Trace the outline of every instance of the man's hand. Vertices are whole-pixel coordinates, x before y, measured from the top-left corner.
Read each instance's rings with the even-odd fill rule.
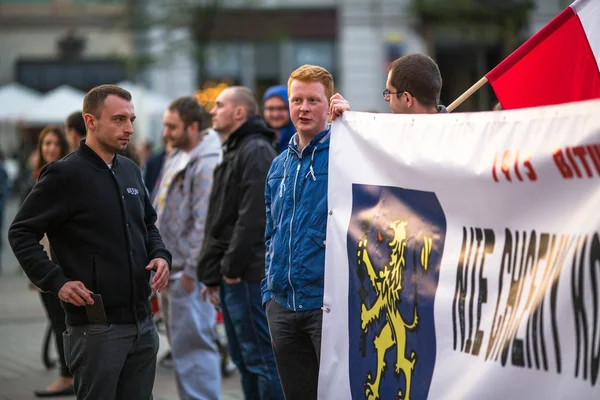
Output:
[[[169,271],[168,264],[166,260],[162,258],[155,258],[146,266],[146,270],[152,270],[156,271],[156,272],[152,280],[152,290],[155,291],[162,292],[166,287],[168,283]]]
[[[202,298],[204,301],[209,300],[211,304],[217,306],[220,304],[219,295],[219,286],[206,287],[206,286],[202,288],[201,293]]]
[[[225,276],[223,276],[223,279],[226,283],[231,285],[236,284],[241,282],[241,279],[239,278],[229,278]]]
[[[78,306],[93,305],[94,301],[90,295],[90,294],[94,293],[88,289],[87,289],[83,283],[79,281],[69,281],[62,286],[58,293],[59,299],[65,302]]]
[[[338,93],[337,93],[330,98],[329,114],[330,121],[334,121],[337,117],[339,117],[346,111],[350,111],[350,106],[349,102],[345,99]]]
[[[186,293],[189,295],[190,294],[194,291],[195,285],[195,278],[190,277],[184,274],[182,274],[180,280],[181,285]]]

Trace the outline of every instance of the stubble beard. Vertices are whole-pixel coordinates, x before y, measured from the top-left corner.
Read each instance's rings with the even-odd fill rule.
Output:
[[[188,136],[186,132],[184,131],[181,136],[176,139],[176,140],[172,142],[173,147],[181,150],[185,151],[189,150],[189,145],[190,141]]]

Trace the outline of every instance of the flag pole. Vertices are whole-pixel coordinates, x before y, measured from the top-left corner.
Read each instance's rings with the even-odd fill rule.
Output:
[[[468,98],[487,83],[488,81],[487,77],[483,76],[485,77],[482,78],[464,93],[453,102],[447,107],[447,112],[451,112],[464,102]]]

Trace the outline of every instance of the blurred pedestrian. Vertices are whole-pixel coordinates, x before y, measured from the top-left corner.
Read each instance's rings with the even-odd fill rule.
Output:
[[[60,365],[60,374],[56,381],[52,383],[43,390],[37,390],[33,393],[38,397],[48,397],[70,395],[74,395],[73,382],[73,377],[65,361],[62,333],[66,331],[65,313],[58,298],[48,292],[40,291],[40,297],[48,318],[52,335],[54,336]],[[36,182],[42,169],[46,164],[54,162],[66,156],[69,152],[69,146],[65,134],[60,127],[53,125],[48,125],[41,132],[38,139],[37,152],[37,164],[33,173]],[[49,259],[51,256],[50,244],[47,237],[45,234],[40,242]]]
[[[268,175],[265,195],[266,209],[266,276],[262,283],[262,302],[265,307],[278,370],[286,400],[316,400],[320,362],[326,230],[329,145],[330,141],[330,129],[328,125],[328,102],[333,92],[334,83],[332,75],[320,66],[305,65],[292,72],[288,81],[291,117],[297,130],[287,150],[274,160]]]
[[[216,311],[214,305],[200,295],[204,284],[196,283],[200,252],[202,246],[209,199],[213,181],[213,171],[222,158],[221,144],[217,134],[212,130],[200,131],[206,115],[195,97],[182,97],[173,101],[164,113],[163,120],[165,138],[178,152],[182,153],[181,163],[173,164],[165,170],[163,177],[165,187],[163,205],[158,212],[158,225],[166,246],[170,249],[173,257],[169,284],[161,296],[169,299],[161,304],[161,309],[166,310],[168,331],[179,396],[184,399],[220,399],[221,385],[220,358],[216,343]]]
[[[423,54],[410,54],[397,59],[390,64],[386,86],[382,94],[385,101],[389,102],[391,113],[396,114],[424,114],[447,113],[445,106],[439,104],[442,85],[442,78],[438,66],[432,58]],[[337,92],[331,99],[329,113],[330,119],[334,120],[344,112],[350,110],[350,104]]]
[[[167,283],[171,256],[165,248],[155,223],[156,215],[146,193],[139,168],[130,160],[115,153],[125,150],[133,133],[134,109],[129,92],[115,85],[102,85],[90,90],[84,98],[83,113],[87,131],[86,139],[75,152],[61,160],[46,165],[41,172],[37,183],[19,210],[9,231],[9,242],[22,268],[35,285],[61,299],[66,313],[67,330],[63,334],[66,362],[74,376],[74,386],[78,399],[151,399],[159,341],[149,301],[151,290],[163,290]],[[52,262],[39,244],[45,232],[52,247]],[[151,271],[155,272],[150,284]]]
[[[265,312],[261,304],[260,283],[264,276],[265,247],[264,243],[265,211],[264,193],[266,176],[276,152],[272,145],[274,135],[258,115],[258,106],[251,90],[244,87],[230,87],[220,93],[211,112],[213,128],[218,132],[223,142],[223,161],[215,168],[213,188],[210,198],[205,234],[198,270],[198,278],[208,286],[204,292],[215,301],[220,289],[220,299],[231,357],[241,374],[243,392],[246,399],[284,399],[274,359]]]
[[[70,147],[71,151],[74,151],[79,148],[80,143],[86,136],[86,128],[84,119],[81,111],[76,111],[71,114],[67,117],[65,124],[65,130]]]
[[[148,190],[151,195],[151,200],[154,201],[157,186],[160,186],[160,181],[162,180],[163,170],[166,161],[173,152],[173,147],[168,140],[164,139],[163,148],[150,156],[145,165],[143,172],[144,181]]]
[[[137,167],[141,169],[142,165],[142,159],[140,154],[137,148],[134,143],[130,143],[125,149],[118,152],[117,154],[121,155],[131,160]]]
[[[263,117],[268,126],[275,132],[275,144],[279,153],[286,151],[291,138],[296,131],[294,126],[291,121],[289,111],[288,92],[285,86],[280,85],[274,86],[267,89],[263,97]]]

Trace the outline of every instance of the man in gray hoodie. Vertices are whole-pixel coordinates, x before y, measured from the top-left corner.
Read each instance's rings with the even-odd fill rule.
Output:
[[[158,215],[158,226],[173,255],[172,272],[167,290],[167,325],[180,398],[213,400],[220,398],[220,358],[215,341],[216,310],[210,302],[202,299],[201,292],[203,285],[196,280],[200,252],[204,238],[205,224],[213,181],[213,171],[222,158],[221,144],[218,135],[212,130],[201,131],[205,116],[205,112],[194,97],[182,97],[173,101],[163,115],[164,137],[176,150],[167,162],[155,202]]]

